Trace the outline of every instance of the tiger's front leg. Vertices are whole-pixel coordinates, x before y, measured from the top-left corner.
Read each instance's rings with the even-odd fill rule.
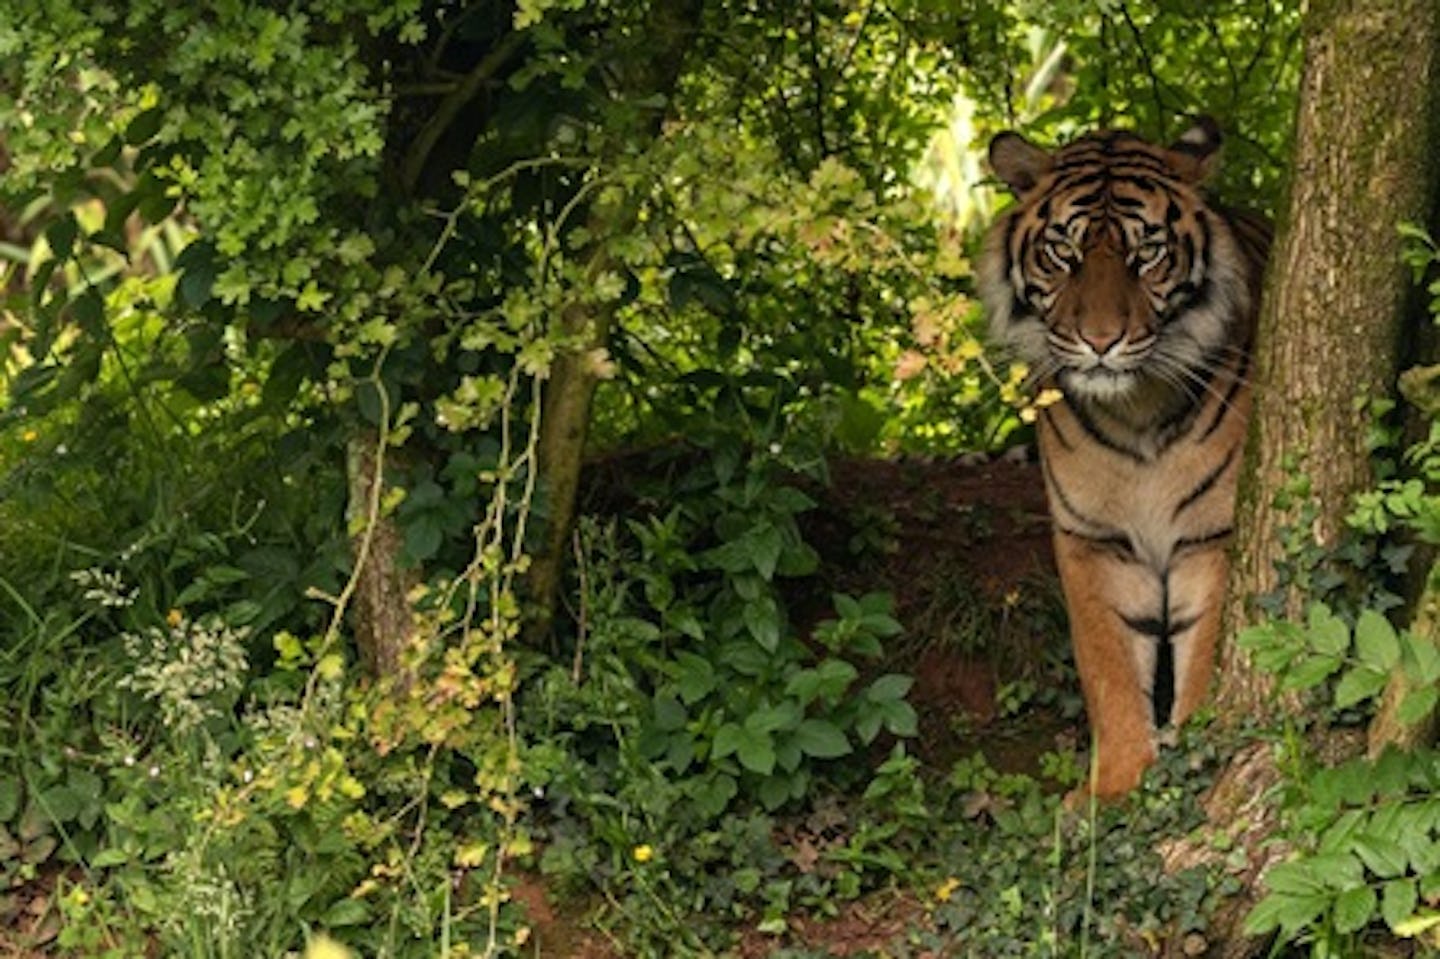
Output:
[[[1186,547],[1162,569],[1150,568],[1122,546],[1056,530],[1056,554],[1071,622],[1072,642],[1094,740],[1095,760],[1091,787],[1096,797],[1113,798],[1134,788],[1156,755],[1156,726],[1180,725],[1205,701],[1212,675],[1222,608],[1215,599],[1224,589],[1227,567],[1222,539],[1206,542],[1202,548]]]
[[[1057,529],[1055,536],[1055,551],[1070,621],[1071,637],[1094,744],[1091,789],[1098,798],[1115,798],[1134,788],[1156,756],[1155,728],[1152,716],[1151,685],[1155,656],[1135,641],[1135,630],[1126,618],[1136,621],[1163,599],[1152,572],[1109,545]]]

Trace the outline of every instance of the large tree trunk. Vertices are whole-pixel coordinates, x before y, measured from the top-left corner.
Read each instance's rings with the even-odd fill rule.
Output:
[[[1279,223],[1256,344],[1254,411],[1236,515],[1237,531],[1227,610],[1227,636],[1257,619],[1254,598],[1283,588],[1286,611],[1299,614],[1304,595],[1295,583],[1279,584],[1274,566],[1290,544],[1332,546],[1343,526],[1352,494],[1372,482],[1366,439],[1368,413],[1356,408],[1356,398],[1392,395],[1411,291],[1396,226],[1402,221],[1428,222],[1437,170],[1432,123],[1440,87],[1440,6],[1434,0],[1312,0],[1306,23],[1306,46],[1289,201]],[[1213,956],[1248,957],[1263,947],[1239,934],[1240,923],[1261,892],[1259,878],[1285,849],[1266,840],[1278,828],[1273,751],[1263,743],[1240,749],[1206,801],[1212,833],[1229,836],[1247,853],[1246,888],[1215,920]],[[1292,705],[1276,694],[1268,677],[1252,671],[1244,653],[1231,641],[1222,648],[1217,697],[1221,722],[1276,719]],[[1176,865],[1214,859],[1211,838],[1202,834],[1176,842],[1166,858]],[[1337,740],[1320,744],[1327,754],[1360,746]]]
[[[1253,598],[1278,589],[1274,563],[1284,556],[1288,536],[1330,547],[1341,530],[1352,494],[1372,481],[1366,439],[1368,412],[1356,408],[1355,399],[1392,394],[1410,286],[1396,226],[1403,221],[1427,222],[1436,170],[1436,151],[1425,121],[1436,110],[1440,7],[1432,0],[1313,0],[1307,20],[1306,62],[1297,121],[1295,156],[1288,207],[1279,224],[1256,346],[1254,412],[1237,510],[1237,536],[1227,612],[1230,633],[1256,619]],[[1268,678],[1252,671],[1243,653],[1230,642],[1222,651],[1218,695],[1221,717],[1274,717],[1276,704]],[[1287,612],[1298,614],[1302,596],[1287,583]]]

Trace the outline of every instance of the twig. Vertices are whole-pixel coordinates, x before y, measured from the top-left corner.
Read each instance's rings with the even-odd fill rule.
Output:
[[[588,595],[589,583],[579,530],[577,528],[572,535],[572,541],[577,572],[579,579],[579,609],[577,619],[577,637],[572,669],[572,683],[578,687],[581,681],[584,649],[588,630]]]
[[[435,111],[422,127],[401,165],[401,185],[407,195],[413,194],[433,150],[440,138],[487,81],[491,80],[524,42],[524,33],[511,32],[475,66],[438,105]]]
[[[1143,35],[1134,20],[1126,3],[1122,3],[1119,7],[1121,15],[1132,35],[1137,49],[1141,57],[1149,82],[1156,109],[1156,124],[1163,126],[1165,110],[1159,79],[1155,71],[1153,60],[1145,44]]]

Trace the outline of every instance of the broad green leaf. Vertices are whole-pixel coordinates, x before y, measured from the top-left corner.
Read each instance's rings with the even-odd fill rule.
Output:
[[[1407,676],[1418,685],[1424,686],[1440,682],[1440,647],[1423,637],[1406,634],[1405,652],[1405,665]]]
[[[789,777],[782,774],[771,775],[759,784],[759,798],[767,810],[776,810],[790,799],[791,791]]]
[[[807,755],[823,759],[831,759],[850,754],[852,748],[844,732],[832,723],[821,719],[805,719],[795,731],[794,740],[801,750]]]
[[[653,714],[655,727],[666,732],[672,732],[683,728],[688,718],[685,708],[676,698],[664,693],[657,693],[653,701]]]
[[[1440,689],[1433,685],[1409,691],[1401,702],[1396,714],[1398,721],[1404,725],[1414,725],[1424,720],[1435,711],[1440,695]]]
[[[1408,857],[1405,849],[1398,843],[1387,836],[1371,834],[1357,837],[1354,844],[1355,851],[1367,867],[1380,878],[1385,879],[1393,878],[1404,874],[1408,865]]]
[[[744,722],[746,729],[758,734],[766,734],[779,730],[793,729],[800,723],[802,716],[797,704],[792,701],[785,701],[779,704],[756,709],[747,716]]]
[[[777,759],[770,734],[755,734],[746,730],[736,750],[736,757],[745,768],[764,776],[769,776],[774,770]]]
[[[1278,863],[1265,873],[1263,879],[1266,887],[1274,893],[1292,895],[1306,895],[1323,892],[1326,885],[1309,861]]]
[[[1337,931],[1343,933],[1355,932],[1365,927],[1375,913],[1377,905],[1377,897],[1374,889],[1367,885],[1361,885],[1342,892],[1335,900],[1334,909],[1334,923]]]
[[[752,552],[751,554],[754,567],[763,579],[768,582],[773,579],[783,548],[783,541],[780,531],[772,524],[768,523],[753,531],[749,539]]]
[[[1336,709],[1345,709],[1379,694],[1384,688],[1389,675],[1366,665],[1359,665],[1345,672],[1336,686],[1334,697]]]
[[[706,659],[696,654],[682,651],[676,655],[676,661],[670,671],[676,683],[677,691],[682,701],[688,705],[694,705],[712,692],[716,686],[716,680],[712,664]]]
[[[711,759],[720,759],[733,754],[739,750],[744,734],[744,729],[736,722],[726,722],[718,728],[712,742]]]
[[[1286,691],[1309,689],[1323,682],[1339,669],[1343,662],[1339,655],[1324,654],[1309,656],[1293,666],[1285,675],[1280,686]]]
[[[348,898],[338,900],[326,910],[320,921],[322,925],[333,928],[360,925],[370,918],[370,909],[367,900],[346,897]]]
[[[1308,617],[1307,632],[1312,648],[1318,652],[1332,656],[1339,656],[1347,650],[1350,644],[1350,630],[1342,620],[1321,604],[1311,605]]]
[[[1300,864],[1322,887],[1337,891],[1344,891],[1364,882],[1364,866],[1355,855],[1348,853],[1340,853],[1311,856]]]
[[[900,701],[891,701],[884,706],[884,716],[885,727],[894,735],[904,737],[914,737],[918,731],[918,717],[914,709],[908,702]]]
[[[909,691],[914,681],[912,676],[891,673],[880,677],[872,683],[866,693],[866,697],[873,702],[885,702],[902,700]]]
[[[1246,934],[1252,936],[1263,935],[1281,929],[1288,935],[1314,924],[1330,903],[1329,895],[1314,892],[1307,894],[1283,893],[1273,893],[1261,901],[1246,918],[1243,928]]]
[[[1400,645],[1394,628],[1384,616],[1372,609],[1364,609],[1358,617],[1355,632],[1356,653],[1362,662],[1376,670],[1388,672],[1400,659]]]
[[[774,599],[768,595],[758,601],[746,603],[743,610],[743,619],[748,630],[754,639],[768,652],[773,652],[777,649],[781,636],[780,612]]]
[[[1381,916],[1392,931],[1396,931],[1413,915],[1418,902],[1418,893],[1416,881],[1410,878],[1392,880],[1384,885],[1381,898]]]

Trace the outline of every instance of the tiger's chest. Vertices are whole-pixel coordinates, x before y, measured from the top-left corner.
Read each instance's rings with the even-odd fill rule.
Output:
[[[1168,569],[1178,554],[1221,543],[1232,531],[1235,492],[1251,399],[1242,370],[1236,369],[1227,388],[1213,391],[1168,435],[1127,432],[1066,400],[1044,409],[1039,422],[1039,442],[1053,522],[1064,531],[1101,545],[1126,552],[1157,573]]]

